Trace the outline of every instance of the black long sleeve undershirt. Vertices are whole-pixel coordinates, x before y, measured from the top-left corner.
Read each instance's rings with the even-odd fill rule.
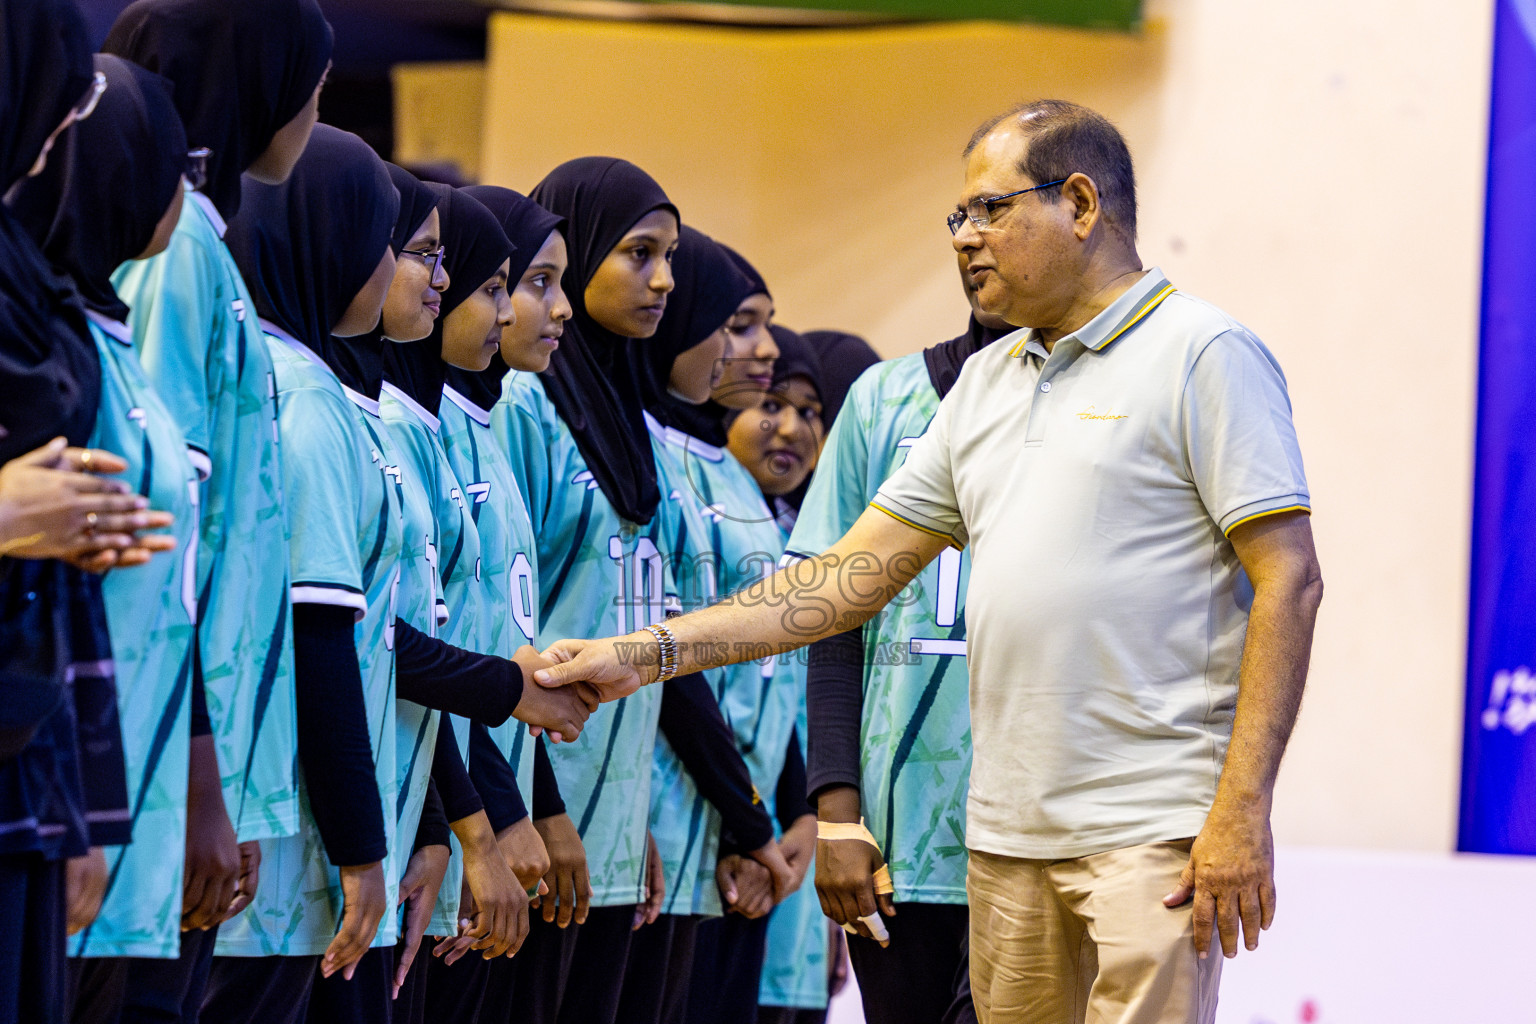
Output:
[[[497,746],[484,725],[471,722],[470,740],[469,776],[482,800],[493,831],[498,833],[528,816],[528,811],[520,793],[515,771]]]
[[[521,698],[523,682],[521,670],[513,661],[461,649],[429,636],[398,618],[395,623],[396,655],[396,691],[398,697],[432,709],[445,711],[493,726],[502,724],[511,716]]]
[[[485,809],[484,804],[470,779],[463,756],[460,752],[450,716],[444,713],[440,718],[437,738],[431,768],[431,779],[438,789],[447,822],[459,821]]]
[[[425,847],[433,845],[449,846],[450,831],[440,795],[435,784],[429,779],[427,794],[412,850],[413,854]]]
[[[298,752],[310,806],[329,860],[337,866],[354,866],[382,860],[387,852],[384,812],[378,789],[360,669],[354,641],[354,610],[345,606],[301,603],[293,605],[295,690]]]
[[[211,734],[213,730],[207,704],[199,640],[195,633],[191,645],[193,655],[191,678],[189,687],[191,704],[190,717],[190,734],[193,738]]]
[[[708,683],[701,674],[694,673],[664,682],[658,725],[703,796],[722,816],[722,833],[730,835],[733,848],[738,851],[756,850],[774,839],[773,825],[754,787],[745,762]]]
[[[776,786],[775,799],[776,817],[781,829],[786,831],[803,815],[816,813],[816,808],[810,803],[807,793],[807,783],[806,768],[796,727],[791,733],[785,763]]]
[[[536,741],[534,757],[532,798],[533,802],[532,815],[535,822],[567,812],[547,749],[545,737],[541,736]]]
[[[809,797],[813,801],[822,790],[837,786],[860,787],[862,776],[860,750],[863,690],[864,637],[862,627],[818,641],[810,646],[807,675],[808,749],[806,780]]]

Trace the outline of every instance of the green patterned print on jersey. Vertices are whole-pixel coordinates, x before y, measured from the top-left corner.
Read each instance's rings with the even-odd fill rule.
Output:
[[[540,594],[539,648],[562,638],[588,638],[628,633],[664,618],[671,577],[657,544],[673,515],[664,502],[651,523],[643,527],[621,519],[600,490],[570,433],[532,373],[510,372],[491,423],[509,458],[537,535]],[[550,746],[549,752],[567,809],[584,841],[591,877],[593,906],[624,906],[643,900],[652,758],[662,689],[653,685],[619,701],[603,704],[590,716],[578,741]]]
[[[91,328],[102,366],[100,404],[90,445],[122,456],[129,466],[122,478],[155,509],[173,513],[176,550],[154,556],[146,566],[107,574],[102,587],[115,660],[133,843],[107,849],[108,886],[101,912],[90,926],[69,941],[71,954],[88,956],[175,957],[179,950],[186,819],[197,551],[197,479],[181,432],[142,371],[126,326],[91,314]]]
[[[403,860],[398,858],[393,809],[397,803],[395,731],[394,641],[404,528],[400,462],[372,399],[344,388],[318,356],[274,326],[264,325],[276,377],[284,491],[292,526],[289,553],[293,603],[330,604],[354,609],[354,632],[378,784],[390,850],[384,866],[388,905],[395,906]],[[261,881],[254,901],[244,913],[221,926],[215,953],[226,956],[321,955],[337,931],[342,902],[339,874],[329,863],[317,828],[304,799],[298,835],[262,841]],[[393,944],[398,936],[396,914],[385,914],[374,945]],[[408,850],[415,833],[403,841]]]
[[[772,911],[769,921],[759,992],[759,1005],[813,1009],[824,1009],[828,1002],[828,920],[823,913],[814,883],[815,865],[813,856],[803,886]],[[807,729],[805,706],[802,700],[797,719],[802,756],[805,752]],[[797,661],[797,667],[803,686],[805,666]]]
[[[298,819],[291,623],[287,559],[272,556],[289,542],[282,494],[273,370],[250,295],[222,238],[224,221],[206,197],[191,191],[167,251],[148,260],[125,262],[114,276],[114,287],[133,311],[129,322],[144,370],[186,437],[195,464],[204,477],[198,565],[199,652],[228,813],[241,841],[294,834]]]
[[[664,501],[678,509],[678,528],[664,546],[685,612],[709,605],[773,573],[783,551],[784,539],[752,476],[730,453],[648,418]],[[652,826],[670,883],[664,913],[717,914],[722,911],[714,874],[720,826],[719,814],[698,795],[697,787],[663,736],[658,738],[653,777]],[[783,766],[804,679],[793,671],[792,659],[763,658],[705,673],[747,764],[754,786],[762,796],[774,792]]]
[[[964,823],[971,750],[963,602],[969,571],[969,556],[949,547],[865,627],[866,644],[861,735],[863,814],[889,862],[897,901],[964,904],[967,858]],[[824,448],[787,549],[796,556],[815,555],[832,546],[862,514],[882,482],[904,461],[911,444],[924,433],[940,405],[921,352],[871,367],[852,387]]]

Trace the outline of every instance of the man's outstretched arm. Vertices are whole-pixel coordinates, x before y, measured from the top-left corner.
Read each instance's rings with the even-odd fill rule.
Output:
[[[813,558],[804,559],[714,605],[665,622],[678,643],[676,675],[782,653],[859,626],[871,618],[953,541],[913,527],[876,508],[869,508],[831,549]],[[560,640],[544,653],[562,664],[535,672],[534,679],[541,686],[552,687],[579,680],[596,687],[605,702],[625,696],[658,678],[660,662],[658,644],[645,630],[600,640]]]

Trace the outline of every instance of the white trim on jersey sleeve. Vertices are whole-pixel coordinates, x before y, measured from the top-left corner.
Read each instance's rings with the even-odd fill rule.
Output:
[[[355,612],[355,620],[360,621],[364,618],[367,610],[366,596],[357,592],[336,587],[308,584],[310,585],[295,585],[290,588],[290,601],[295,605],[303,603],[332,605],[352,608]]]
[[[199,482],[205,482],[211,477],[212,467],[211,459],[207,452],[189,443],[187,447],[187,454],[190,461],[197,473]]]

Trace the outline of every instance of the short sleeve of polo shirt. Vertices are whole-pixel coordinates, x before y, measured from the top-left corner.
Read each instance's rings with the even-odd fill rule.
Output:
[[[353,608],[359,621],[367,611],[358,534],[358,510],[362,504],[355,467],[338,464],[338,459],[356,458],[357,438],[353,424],[354,412],[343,405],[346,400],[319,388],[304,387],[282,393],[279,404],[279,429],[283,438],[282,471],[290,524],[291,596],[293,603],[330,604]]]
[[[921,531],[945,538],[962,548],[968,543],[968,533],[962,521],[955,489],[950,444],[950,422],[957,399],[963,399],[964,388],[958,386],[942,401],[930,427],[913,445],[904,464],[885,481],[870,505]]]
[[[1275,358],[1259,340],[1244,330],[1232,329],[1214,337],[1195,360],[1184,387],[1182,420],[1189,473],[1209,514],[1225,535],[1241,523],[1266,515],[1295,510],[1310,510],[1311,502],[1293,422],[1285,378]]]

